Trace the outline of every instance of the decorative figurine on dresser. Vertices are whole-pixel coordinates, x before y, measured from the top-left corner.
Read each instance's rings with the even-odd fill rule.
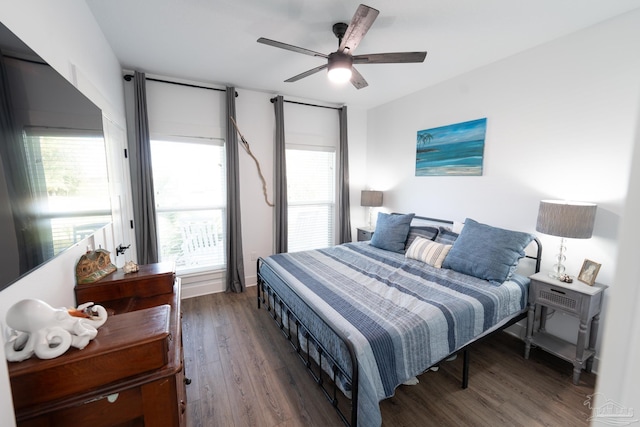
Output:
[[[121,426],[165,426],[176,427],[185,425],[186,397],[181,330],[180,299],[180,279],[176,278],[173,262],[137,266],[137,271],[129,264],[126,274],[123,268],[108,273],[91,282],[78,280],[75,288],[76,302],[80,305],[91,302],[101,305],[109,315],[95,338],[83,349],[72,348],[56,359],[44,360],[33,358],[20,362],[9,362],[9,369],[17,426],[89,425],[93,427]]]
[[[58,357],[63,354],[72,346],[81,350],[87,346],[91,340],[96,337],[98,328],[106,322],[108,316],[104,307],[88,302],[74,309],[54,308],[42,300],[34,299],[24,299],[13,305],[6,314],[6,324],[11,330],[11,334],[5,345],[5,352],[7,360],[13,362],[27,360],[35,354],[39,359],[50,359]]]
[[[117,270],[116,266],[111,261],[109,252],[103,249],[98,249],[94,251],[87,251],[79,260],[76,265],[76,280],[78,284],[92,283],[97,281]]]

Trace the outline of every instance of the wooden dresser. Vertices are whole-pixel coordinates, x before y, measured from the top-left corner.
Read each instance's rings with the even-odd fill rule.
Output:
[[[120,426],[185,426],[186,395],[182,346],[179,279],[175,277],[173,263],[159,263],[140,266],[140,272],[125,275],[120,269],[95,283],[75,286],[77,304],[92,301],[105,307],[110,315],[106,323],[98,329],[98,335],[82,351],[72,348],[60,357],[49,360],[41,360],[34,357],[26,361],[8,363],[17,425],[23,427],[81,425],[95,427]]]

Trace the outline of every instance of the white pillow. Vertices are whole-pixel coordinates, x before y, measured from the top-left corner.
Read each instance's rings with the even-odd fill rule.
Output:
[[[417,236],[405,253],[405,257],[408,258],[418,260],[426,263],[437,268],[441,268],[443,262],[453,245],[444,244],[433,241]]]

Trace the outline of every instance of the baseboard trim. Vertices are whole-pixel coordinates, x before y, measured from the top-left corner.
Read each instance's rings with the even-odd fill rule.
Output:
[[[181,293],[181,298],[185,299],[223,292],[225,292],[225,287],[224,276],[220,277],[208,278],[203,280],[201,279],[186,278],[182,280]],[[246,287],[255,286],[257,282],[257,276],[246,276],[245,280]]]

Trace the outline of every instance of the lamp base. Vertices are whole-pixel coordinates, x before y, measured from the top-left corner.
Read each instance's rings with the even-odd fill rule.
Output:
[[[561,280],[561,278],[566,276],[565,272],[566,268],[563,264],[566,259],[565,253],[566,251],[565,239],[566,238],[562,237],[560,243],[559,251],[556,257],[556,264],[554,264],[553,269],[549,274],[549,276],[556,279]]]

